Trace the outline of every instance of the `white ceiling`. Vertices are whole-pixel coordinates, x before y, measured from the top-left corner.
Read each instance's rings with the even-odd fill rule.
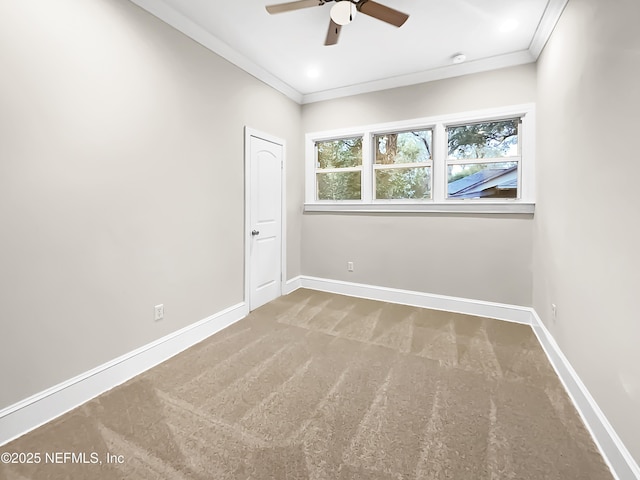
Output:
[[[380,3],[409,14],[410,18],[400,29],[360,13],[353,22],[342,28],[338,45],[324,46],[329,19],[329,12],[334,3],[273,15],[266,13],[265,5],[283,3],[290,0],[131,0],[140,6],[210,49],[299,102],[304,103],[483,71],[536,61],[568,0],[375,0]],[[455,65],[451,58],[459,53],[466,54],[466,62]],[[510,31],[501,31],[506,21],[516,21],[518,26]],[[309,77],[309,70],[316,70],[316,78]]]

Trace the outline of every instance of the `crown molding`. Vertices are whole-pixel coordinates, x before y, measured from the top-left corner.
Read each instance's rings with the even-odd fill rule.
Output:
[[[455,77],[513,66],[535,62],[536,58],[532,57],[528,49],[518,52],[486,58],[455,65],[450,65],[415,73],[377,80],[329,90],[303,95],[301,104],[304,104],[389,89],[407,86]]]
[[[298,103],[302,102],[302,94],[284,82],[244,56],[196,23],[160,0],[129,0],[134,4],[161,20],[190,38],[266,84]]]
[[[529,49],[533,57],[537,60],[544,48],[561,16],[569,0],[549,0],[545,10],[532,39]]]
[[[327,90],[303,94],[252,61],[187,17],[160,0],[129,0],[134,4],[186,35],[195,41],[299,104],[305,104],[417,84],[535,62],[538,58],[552,33],[569,0],[549,0],[543,15],[528,49],[521,51],[433,69]]]

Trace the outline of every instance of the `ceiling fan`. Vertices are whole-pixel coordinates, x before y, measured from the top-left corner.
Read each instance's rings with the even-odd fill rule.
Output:
[[[400,28],[409,17],[409,15],[376,2],[372,0],[298,0],[290,2],[266,6],[267,13],[274,14],[318,6],[322,6],[327,3],[334,1],[335,3],[331,10],[330,21],[325,42],[325,45],[333,45],[337,44],[340,31],[342,26],[351,22],[355,16],[356,12],[360,12]]]

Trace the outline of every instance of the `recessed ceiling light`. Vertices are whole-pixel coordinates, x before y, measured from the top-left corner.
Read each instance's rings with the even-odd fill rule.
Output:
[[[463,63],[466,59],[466,55],[459,53],[460,54],[456,54],[452,57],[452,61],[454,64],[458,64]]]
[[[314,79],[319,77],[320,75],[320,71],[318,67],[312,66],[308,68],[307,67],[306,73],[308,77]]]
[[[508,19],[506,19],[500,26],[499,28],[500,32],[506,33],[509,32],[513,31],[517,29],[519,25],[519,23],[516,19],[512,18]]]

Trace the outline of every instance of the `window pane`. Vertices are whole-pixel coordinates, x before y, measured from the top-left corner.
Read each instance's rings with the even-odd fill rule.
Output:
[[[375,171],[376,189],[376,199],[431,199],[431,167],[419,167],[417,168],[380,169]]]
[[[453,165],[448,166],[448,198],[517,198],[518,178],[518,162],[504,162],[502,163]]]
[[[432,131],[430,130],[415,131],[396,133],[387,133],[374,136],[375,154],[375,160],[376,164],[399,164],[408,163],[425,162],[431,159]]]
[[[498,158],[518,155],[518,130],[519,119],[479,123],[447,128],[448,138],[448,153],[450,159],[491,158]]]
[[[362,163],[362,137],[351,138],[317,142],[318,158],[318,168],[324,169],[329,168],[343,168],[360,166]]]
[[[357,200],[361,199],[361,172],[355,172],[317,173],[317,184],[318,200]]]

